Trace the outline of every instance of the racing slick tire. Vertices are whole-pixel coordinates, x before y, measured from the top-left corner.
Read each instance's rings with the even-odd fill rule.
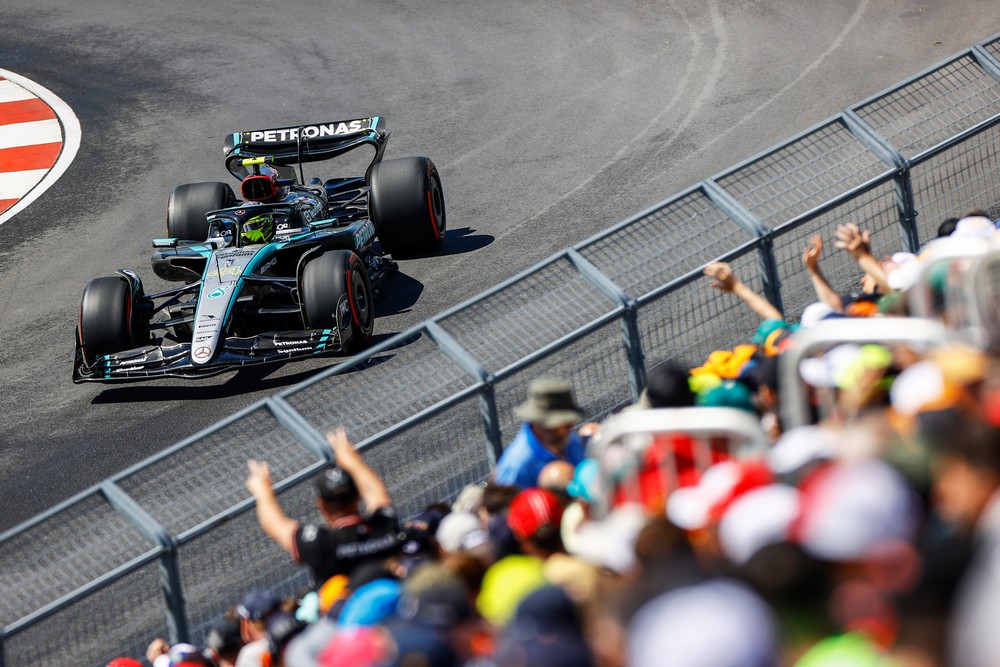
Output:
[[[98,357],[135,348],[132,326],[133,309],[132,298],[128,283],[124,279],[117,277],[100,277],[90,281],[84,289],[81,305],[78,335],[85,363],[92,365]]]
[[[446,220],[444,196],[439,175],[432,161],[425,157],[408,157],[384,161],[374,166],[371,175],[370,213],[383,251],[396,257],[428,252],[440,248],[446,236]]]
[[[206,216],[207,212],[237,205],[237,200],[231,187],[227,184],[219,182],[203,182],[176,186],[169,196],[167,208],[167,232],[169,237],[181,240],[199,242],[208,239],[209,225]]]
[[[363,264],[357,254],[344,248],[328,251],[308,261],[303,268],[300,287],[300,296],[306,327],[316,329],[338,327],[338,317],[350,321],[350,332],[341,329],[342,343],[344,350],[359,349],[371,339],[374,321],[374,300],[369,280]]]

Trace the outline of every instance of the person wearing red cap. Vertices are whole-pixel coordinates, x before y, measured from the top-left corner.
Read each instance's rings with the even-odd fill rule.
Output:
[[[128,657],[119,657],[108,662],[106,667],[142,667],[142,663],[135,659]]]
[[[555,553],[559,553],[564,551],[560,535],[560,525],[564,507],[559,498],[551,491],[539,488],[530,488],[520,492],[513,500],[508,510],[507,521],[524,554],[544,559]]]

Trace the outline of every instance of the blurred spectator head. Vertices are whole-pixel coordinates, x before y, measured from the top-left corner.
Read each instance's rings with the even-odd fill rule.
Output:
[[[356,485],[350,474],[337,466],[332,466],[322,471],[316,478],[316,483],[318,495],[322,508],[329,514],[339,515],[356,511],[360,496]]]
[[[628,664],[632,667],[654,667],[664,664],[664,656],[669,656],[670,664],[721,667],[768,667],[778,664],[777,631],[771,612],[760,598],[744,586],[728,580],[715,580],[668,591],[643,606],[631,621],[627,648]]]
[[[484,494],[485,490],[483,485],[479,484],[469,484],[464,487],[452,505],[451,511],[462,511],[476,513],[482,507]]]
[[[338,618],[338,623],[341,628],[349,628],[376,625],[395,612],[400,599],[402,587],[399,581],[391,578],[380,578],[369,582],[356,589],[347,600],[342,609]]]
[[[475,603],[481,615],[498,627],[506,625],[523,598],[536,589],[546,584],[543,561],[535,557],[523,555],[510,555],[496,562],[485,573],[480,593]]]
[[[538,487],[552,492],[558,495],[565,495],[569,486],[573,479],[575,471],[575,466],[567,461],[561,460],[556,460],[548,463],[544,466],[539,474],[537,482]]]
[[[236,608],[236,612],[242,638],[245,643],[253,642],[266,637],[266,622],[267,618],[281,609],[281,599],[275,594],[266,590],[253,590],[244,597]]]
[[[813,472],[800,485],[801,511],[792,526],[792,536],[810,555],[827,561],[842,562],[863,561],[879,553],[885,546],[895,542],[909,542],[914,536],[919,518],[919,500],[903,476],[889,464],[878,458],[833,462]]]
[[[950,217],[943,220],[940,224],[937,230],[936,235],[937,238],[941,238],[949,236],[954,232],[959,219],[955,217]]]
[[[1000,489],[1000,429],[977,421],[964,420],[959,424],[955,424],[949,438],[943,441],[942,450],[936,458],[933,475],[932,502],[937,514],[965,534],[971,531],[989,503]]]
[[[239,624],[236,619],[224,618],[211,626],[205,638],[205,652],[216,665],[225,665],[234,664],[237,656],[243,645],[243,641],[240,632]]]
[[[815,302],[806,306],[801,315],[800,320],[800,327],[803,329],[809,329],[836,312],[830,306],[823,302]]]
[[[698,405],[705,407],[723,407],[739,409],[754,413],[757,411],[750,391],[744,383],[732,380],[728,380],[699,396]]]
[[[279,609],[281,605],[281,598],[272,592],[265,590],[254,590],[247,594],[241,601],[236,609],[237,616],[242,619],[253,621],[263,621],[270,615]]]
[[[404,582],[398,606],[398,615],[401,620],[431,629],[447,629],[468,621],[472,621],[478,618],[472,602],[471,592],[454,572],[440,564],[428,564],[420,568]]]
[[[315,664],[319,667],[384,667],[392,658],[394,647],[391,637],[386,629],[380,626],[360,626],[337,631],[326,645],[317,654]]]
[[[381,666],[387,664],[391,667],[459,667],[462,663],[452,643],[446,638],[436,633],[430,632],[418,625],[409,623],[396,623],[389,626],[389,633],[392,644],[390,654],[396,657],[391,663],[377,663]],[[337,662],[338,667],[346,663]]]
[[[532,381],[528,388],[527,400],[515,408],[514,413],[518,418],[529,424],[533,434],[546,448],[556,451],[562,451],[570,441],[573,427],[584,418],[584,412],[575,401],[570,383],[556,378],[542,378]]]
[[[594,664],[594,656],[584,636],[581,618],[574,603],[565,590],[557,586],[545,586],[532,592],[521,601],[496,652],[496,666],[501,667],[587,667]]]
[[[519,487],[512,485],[505,485],[492,482],[488,482],[484,488],[483,499],[481,510],[487,517],[505,514],[510,504],[513,499],[520,491]]]
[[[584,417],[583,410],[575,403],[571,383],[557,378],[539,378],[529,384],[526,401],[515,408],[514,415],[530,424],[537,424],[547,428],[553,428],[579,423]]]
[[[743,566],[762,549],[771,544],[783,543],[789,538],[791,526],[800,512],[799,492],[795,487],[783,484],[769,484],[748,491],[735,499],[720,517],[718,528],[718,535],[722,553],[733,563]]]
[[[541,488],[530,488],[520,492],[511,503],[507,516],[507,522],[516,538],[518,539],[526,553],[533,553],[544,557],[551,553],[561,551],[563,547],[560,535],[560,527],[564,506],[557,495]]]
[[[732,503],[742,495],[753,489],[772,483],[774,479],[773,473],[767,465],[761,461],[751,460],[726,460],[714,464],[705,471],[696,485],[677,489],[668,497],[666,509],[667,515],[674,524],[686,530],[699,530],[715,526]]]
[[[282,657],[290,641],[306,628],[306,624],[296,618],[291,614],[282,611],[273,614],[267,619],[266,627],[268,650],[271,660],[269,664],[275,667],[283,667],[284,663]]]
[[[473,533],[480,533],[483,528],[479,517],[469,512],[452,512],[441,520],[436,535],[437,542],[445,553],[455,553],[467,547],[467,541]]]
[[[958,220],[955,229],[950,236],[955,237],[976,237],[989,238],[996,234],[996,226],[992,220],[980,211],[975,211]]]
[[[689,381],[689,374],[686,370],[668,363],[663,363],[648,372],[647,385],[640,400],[644,407],[655,408],[690,407],[694,405],[694,395],[690,388]]]

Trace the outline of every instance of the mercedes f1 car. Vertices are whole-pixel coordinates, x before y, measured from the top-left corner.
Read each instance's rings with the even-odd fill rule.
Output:
[[[444,198],[439,175],[432,161],[424,156],[382,160],[389,134],[381,117],[235,133],[225,140],[225,166],[240,182],[241,201],[227,183],[214,182],[179,185],[170,195],[167,208],[168,238],[153,239],[152,268],[158,277],[181,285],[148,295],[137,272],[125,269],[90,281],[84,289],[76,335],[73,382],[111,382],[170,377],[205,377],[251,365],[356,351],[370,339],[373,330],[374,302],[397,267],[395,257],[432,251],[442,245],[446,231]],[[374,157],[363,176],[305,180],[303,164],[329,160],[365,145],[374,149]]]

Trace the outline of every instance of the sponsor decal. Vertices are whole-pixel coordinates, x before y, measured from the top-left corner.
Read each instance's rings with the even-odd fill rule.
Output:
[[[298,347],[283,349],[280,350],[281,352],[290,354],[302,352],[310,352],[314,349],[310,346],[306,346],[304,347]]]
[[[202,346],[195,349],[193,356],[198,359],[203,359],[207,358],[211,356],[211,349],[206,346]]]
[[[120,365],[125,366],[132,365],[136,365],[144,363],[147,361],[147,355],[144,354],[141,358],[132,359],[125,361],[120,362]]]
[[[239,277],[243,273],[242,267],[238,266],[226,266],[224,267],[219,267],[217,272],[219,276],[224,277]]]
[[[227,292],[231,285],[224,285],[218,287],[208,294],[206,298],[213,299],[223,297]]]
[[[255,255],[257,251],[255,250],[234,249],[220,252],[218,255],[221,260],[237,257],[245,257]]]
[[[264,273],[269,269],[277,262],[277,258],[274,257],[259,269],[258,273]]]
[[[214,336],[210,335],[203,335],[195,338],[193,342],[197,343],[204,342],[210,340]]]
[[[356,247],[361,247],[369,243],[375,237],[375,229],[374,224],[370,221],[366,221],[358,231],[354,235],[354,239]]]
[[[371,124],[368,119],[306,126],[301,128],[303,138],[309,139],[321,137],[345,135],[365,129]],[[284,128],[271,130],[248,132],[250,142],[260,142],[267,143],[293,141],[299,138],[300,128]]]
[[[280,341],[275,339],[273,344],[276,346],[283,346],[298,345],[309,344],[311,341],[304,339],[284,341]]]

